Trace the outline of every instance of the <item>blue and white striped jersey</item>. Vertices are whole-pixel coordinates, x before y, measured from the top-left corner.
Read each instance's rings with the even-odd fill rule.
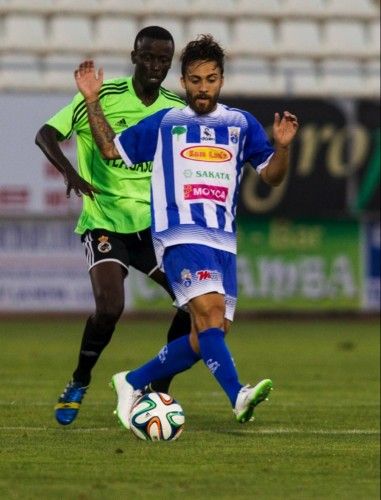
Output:
[[[116,147],[127,165],[153,160],[151,192],[152,234],[157,254],[166,247],[184,243],[193,243],[206,245],[236,254],[236,231],[235,220],[240,182],[242,177],[244,164],[249,161],[258,172],[267,165],[274,151],[263,128],[255,118],[247,112],[218,104],[214,111],[206,115],[198,115],[189,107],[182,109],[164,109],[142,120],[138,124],[127,129],[115,138]]]

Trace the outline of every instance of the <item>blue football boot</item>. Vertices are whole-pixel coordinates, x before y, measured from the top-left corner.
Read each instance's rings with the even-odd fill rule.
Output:
[[[75,419],[79,411],[82,400],[89,386],[84,387],[79,382],[70,381],[67,385],[64,391],[59,398],[57,403],[55,406],[55,417],[58,423],[62,425],[68,425],[72,423]]]

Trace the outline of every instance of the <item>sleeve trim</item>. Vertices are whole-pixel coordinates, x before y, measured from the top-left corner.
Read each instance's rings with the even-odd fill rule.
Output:
[[[269,163],[274,154],[275,153],[271,153],[267,158],[266,160],[256,167],[256,170],[259,174],[260,172],[260,171],[264,169]]]
[[[133,165],[133,163],[126,153],[120,141],[120,138],[121,134],[117,134],[114,139],[114,143],[121,157],[127,166],[129,165]]]

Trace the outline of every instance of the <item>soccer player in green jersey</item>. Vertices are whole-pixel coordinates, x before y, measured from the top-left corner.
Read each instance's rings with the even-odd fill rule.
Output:
[[[61,425],[70,424],[76,418],[83,398],[90,383],[91,372],[102,352],[110,340],[124,307],[124,282],[130,265],[144,273],[162,286],[174,298],[164,274],[158,269],[151,239],[150,194],[150,185],[152,161],[127,166],[122,160],[104,160],[93,138],[88,120],[85,100],[79,92],[69,104],[52,117],[37,133],[36,143],[51,162],[63,174],[68,198],[72,190],[79,196],[83,195],[83,207],[75,231],[80,235],[85,250],[95,301],[95,312],[88,318],[83,334],[77,367],[55,407],[55,417]],[[174,52],[174,39],[168,31],[160,27],[151,26],[143,29],[137,34],[131,59],[135,67],[133,76],[109,80],[104,83],[100,92],[100,100],[104,113],[116,134],[163,108],[185,107],[181,98],[161,86],[170,68]],[[167,335],[169,341],[190,332],[190,317],[185,311],[177,310]],[[78,172],[64,155],[59,143],[76,132],[77,146]],[[153,383],[153,389],[167,392],[171,378]]]

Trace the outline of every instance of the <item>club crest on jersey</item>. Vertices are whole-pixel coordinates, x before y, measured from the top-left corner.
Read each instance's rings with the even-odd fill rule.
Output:
[[[230,138],[230,142],[232,142],[234,144],[238,143],[240,130],[237,128],[230,128],[229,130]]]
[[[108,240],[109,239],[108,236],[105,236],[103,235],[98,238],[99,243],[97,247],[98,251],[102,253],[107,253],[112,249],[112,245],[111,244]]]
[[[195,161],[214,162],[225,162],[229,161],[232,157],[232,153],[228,150],[224,148],[216,146],[193,146],[183,149],[180,153],[182,157],[186,159]]]
[[[183,284],[185,287],[189,287],[191,285],[192,281],[192,275],[189,269],[183,269],[181,272],[181,280]]]

